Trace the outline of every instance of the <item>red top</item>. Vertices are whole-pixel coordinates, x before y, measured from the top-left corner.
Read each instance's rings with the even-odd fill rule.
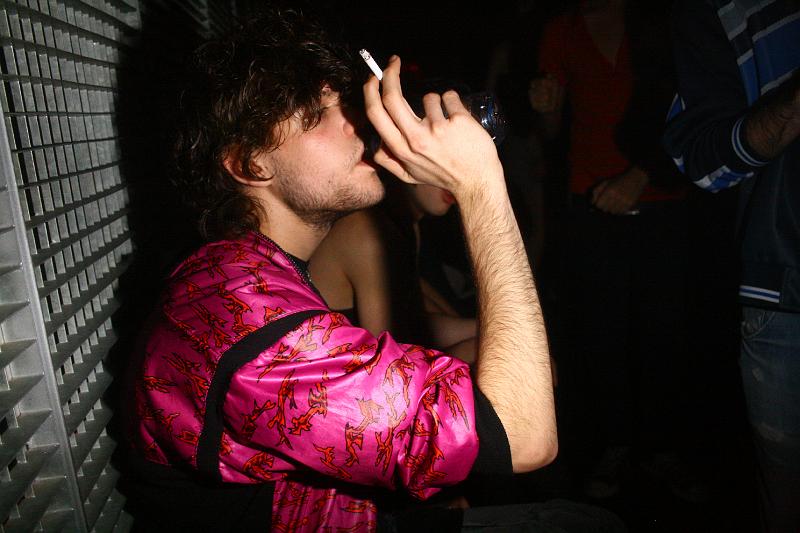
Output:
[[[575,13],[559,16],[547,25],[541,43],[539,63],[543,71],[554,75],[564,88],[571,105],[571,134],[569,160],[571,166],[570,189],[573,193],[584,194],[594,184],[604,179],[624,172],[631,164],[620,151],[614,140],[615,128],[622,120],[632,94],[634,78],[631,67],[628,36],[624,36],[617,53],[616,64],[612,65],[596,46],[581,15]],[[676,196],[647,187],[642,197],[643,201],[671,198]]]

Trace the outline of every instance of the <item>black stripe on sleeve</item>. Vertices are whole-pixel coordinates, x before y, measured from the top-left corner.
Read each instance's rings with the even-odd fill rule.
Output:
[[[273,345],[290,331],[311,317],[324,313],[328,311],[317,309],[304,311],[288,315],[266,325],[238,341],[225,352],[220,359],[210,385],[206,402],[203,428],[199,439],[197,451],[197,468],[203,474],[216,481],[222,481],[219,469],[219,450],[221,443],[223,427],[223,415],[222,411],[226,395],[233,375],[245,364],[251,361],[266,349]]]
[[[487,477],[496,478],[510,478],[513,474],[510,446],[505,430],[490,402],[480,390],[473,384],[475,403],[475,411],[476,429],[479,440],[479,451],[469,477],[483,478]]]

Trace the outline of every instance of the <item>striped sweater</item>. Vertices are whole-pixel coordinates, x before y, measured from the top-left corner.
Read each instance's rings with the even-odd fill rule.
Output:
[[[679,89],[668,118],[664,146],[680,169],[697,185],[712,192],[739,185],[740,189],[740,222],[742,245],[742,278],[739,293],[743,304],[800,312],[800,140],[796,140],[773,160],[764,160],[756,155],[743,134],[742,124],[751,106],[790,78],[800,65],[800,2],[793,0],[678,0],[674,8],[672,33]]]

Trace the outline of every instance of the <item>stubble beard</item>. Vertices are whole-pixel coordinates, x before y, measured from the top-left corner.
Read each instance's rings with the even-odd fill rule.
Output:
[[[302,171],[289,165],[277,169],[277,185],[285,203],[304,223],[316,229],[328,230],[335,221],[354,211],[366,208],[376,204],[383,199],[385,192],[383,184],[377,177],[352,177],[344,182],[332,174],[327,180],[319,179],[316,183],[334,183],[334,189],[311,185],[309,180],[302,179],[297,173]],[[353,169],[361,159],[364,146],[355,146],[353,151],[342,168]],[[374,183],[367,182],[374,179]]]
[[[315,191],[303,186],[298,180],[280,180],[280,191],[286,205],[306,224],[316,229],[327,230],[337,220],[355,211],[369,207],[377,203],[383,198],[384,192],[383,184],[375,178],[377,184],[360,186],[353,184],[340,186],[333,190],[319,190]]]

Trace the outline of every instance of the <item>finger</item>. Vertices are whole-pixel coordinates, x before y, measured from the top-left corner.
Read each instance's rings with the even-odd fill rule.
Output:
[[[367,117],[381,138],[395,153],[407,147],[403,135],[385,108],[380,94],[379,87],[380,82],[375,76],[370,76],[368,80],[363,86],[365,105],[365,109]]]
[[[418,183],[397,158],[388,150],[383,146],[374,154],[374,161],[402,181],[409,183]]]
[[[608,185],[608,181],[603,181],[598,184],[594,187],[592,191],[591,197],[592,204],[596,205],[601,197],[603,192]]]
[[[404,97],[402,90],[402,84],[398,82],[398,86],[402,100],[408,112],[416,118],[417,122],[419,122],[422,120],[416,113],[412,107]],[[399,77],[401,70],[401,61],[399,57],[400,56],[392,55],[388,61],[392,63],[397,62],[397,72]],[[390,65],[387,65],[387,69],[388,69]]]
[[[595,206],[600,210],[608,213],[612,213],[615,208],[615,199],[612,188],[606,186],[602,190],[597,199]]]
[[[610,207],[609,202],[605,195],[600,195],[602,196],[598,197],[594,204],[595,208],[601,211],[605,212],[609,212]]]
[[[607,211],[612,214],[618,215],[625,212],[624,205],[618,198],[612,198],[607,207]]]
[[[451,117],[457,114],[465,114],[469,115],[469,112],[464,105],[456,91],[448,90],[442,96],[442,102],[447,113]]]
[[[401,63],[400,58],[396,56],[392,56],[389,61],[387,67],[384,71],[384,76],[382,82],[382,98],[383,104],[389,115],[403,134],[406,135],[419,129],[421,120],[413,111],[408,103],[403,96],[400,78]]]
[[[621,194],[618,191],[613,197],[613,201],[611,207],[613,214],[623,214],[628,211],[629,202],[625,195]]]
[[[423,98],[423,105],[425,113],[425,116],[431,123],[443,121],[445,119],[442,107],[442,99],[440,95],[435,93],[428,93]]]
[[[636,203],[627,198],[625,198],[621,200],[619,209],[620,213],[626,213],[632,210],[635,204]]]

